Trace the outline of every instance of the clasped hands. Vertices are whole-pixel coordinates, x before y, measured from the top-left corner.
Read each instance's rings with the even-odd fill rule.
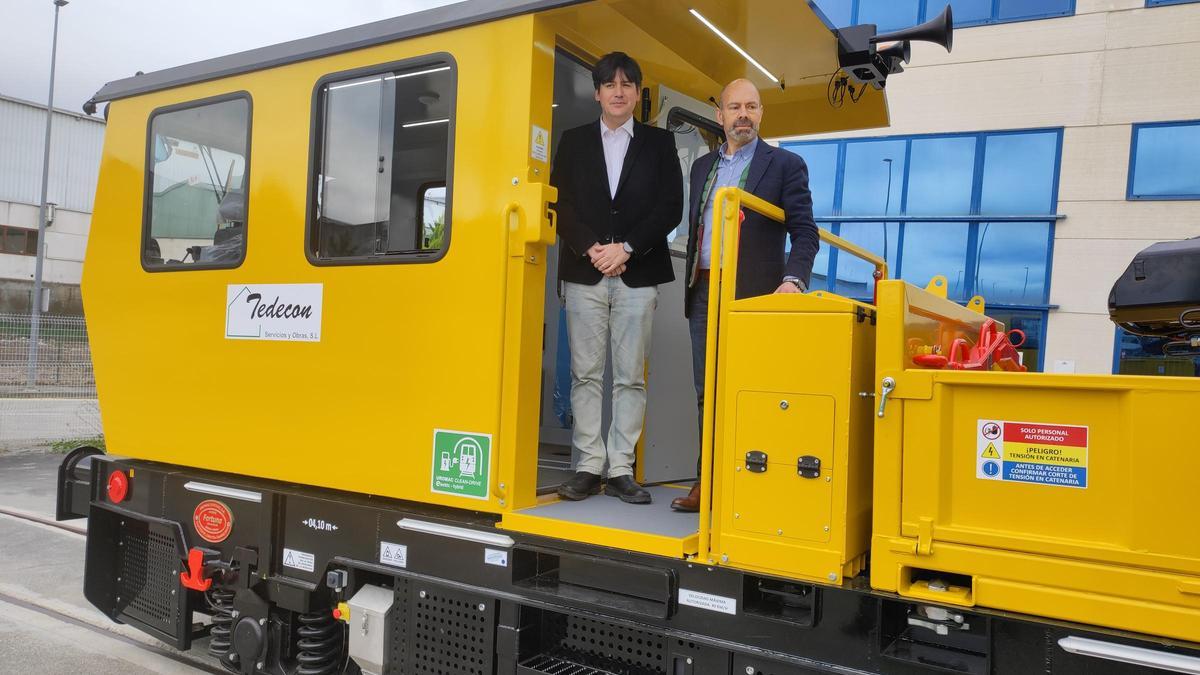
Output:
[[[607,277],[618,277],[626,271],[626,264],[631,256],[625,251],[622,243],[601,244],[597,242],[586,252],[595,268]]]

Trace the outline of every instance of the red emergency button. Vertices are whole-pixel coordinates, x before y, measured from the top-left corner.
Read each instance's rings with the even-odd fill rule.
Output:
[[[124,472],[119,470],[111,473],[108,479],[107,486],[107,493],[110,501],[114,503],[120,503],[124,501],[128,494],[129,486],[129,480]]]

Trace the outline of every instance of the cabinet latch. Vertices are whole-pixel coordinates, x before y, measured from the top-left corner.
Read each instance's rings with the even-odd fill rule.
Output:
[[[750,472],[759,473],[766,472],[767,468],[768,457],[767,453],[759,451],[748,451],[745,457],[745,466]]]
[[[797,473],[802,477],[808,479],[814,479],[820,477],[821,467],[821,462],[820,458],[813,456],[803,456],[797,459]]]

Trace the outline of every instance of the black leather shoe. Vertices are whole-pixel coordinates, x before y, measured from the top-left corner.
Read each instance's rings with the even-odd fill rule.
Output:
[[[559,486],[557,493],[562,498],[575,501],[586,499],[590,495],[599,494],[601,490],[601,476],[583,471],[579,471],[570,479]]]
[[[648,504],[652,502],[650,493],[637,484],[630,475],[608,478],[604,493],[609,496],[615,496],[625,502],[633,504]]]

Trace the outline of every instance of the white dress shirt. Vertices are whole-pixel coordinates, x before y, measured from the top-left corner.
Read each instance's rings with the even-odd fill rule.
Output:
[[[625,156],[634,132],[634,122],[631,116],[627,121],[615,130],[609,128],[601,118],[600,123],[601,136],[610,192],[610,197],[615,197],[619,182]]]

